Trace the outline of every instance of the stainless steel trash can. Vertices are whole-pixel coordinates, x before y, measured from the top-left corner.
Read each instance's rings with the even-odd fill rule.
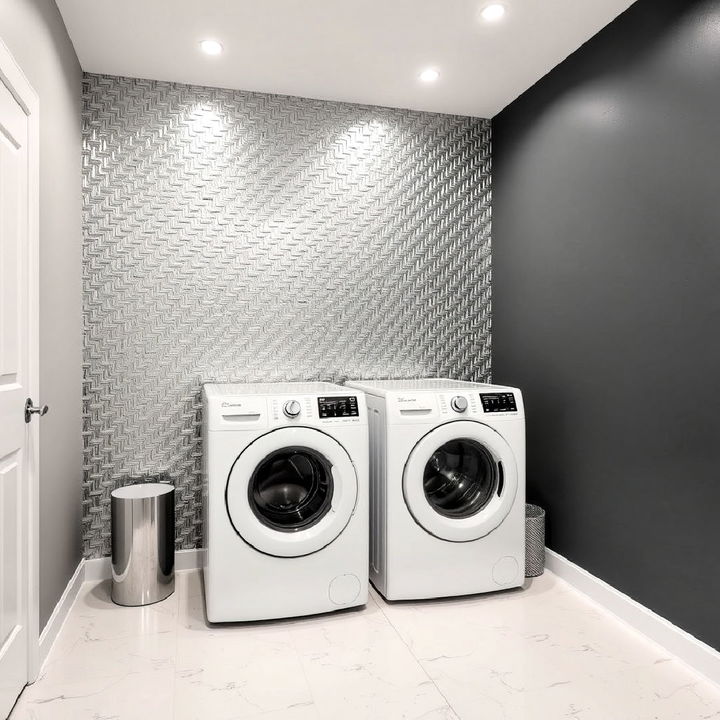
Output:
[[[136,606],[150,604],[163,600],[174,592],[174,486],[162,483],[140,483],[119,488],[111,492],[112,594],[112,600],[117,604],[125,606]]]
[[[546,515],[544,509],[536,505],[530,504],[526,504],[526,519],[525,523],[526,535],[526,556],[525,577],[536,577],[543,574],[545,563],[545,529]]]

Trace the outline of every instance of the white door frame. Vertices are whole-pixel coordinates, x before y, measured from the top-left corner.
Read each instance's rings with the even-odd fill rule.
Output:
[[[30,396],[35,402],[39,401],[39,205],[39,98],[5,44],[0,37],[0,79],[17,101],[28,117],[28,272],[29,359],[27,357],[28,385]],[[32,422],[30,426],[30,445],[27,449],[28,508],[26,517],[27,527],[27,614],[26,619],[28,631],[28,682],[36,681],[39,671],[39,461],[39,422]]]

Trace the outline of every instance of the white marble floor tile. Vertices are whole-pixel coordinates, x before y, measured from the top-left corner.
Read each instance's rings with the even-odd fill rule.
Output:
[[[424,718],[436,720],[455,718],[453,711],[374,601],[363,610],[325,616],[293,625],[289,630],[299,654],[320,718],[327,720],[343,717],[347,720],[385,718]]]
[[[519,591],[427,602],[387,603],[374,591],[366,608],[333,614],[266,623],[210,625],[205,620],[202,578],[196,570],[176,574],[176,593],[164,602],[142,608],[121,608],[110,602],[109,583],[85,584],[37,681],[22,694],[11,720],[276,720],[559,720],[720,720],[720,690],[604,612],[548,572]]]
[[[627,716],[641,720],[676,720],[720,718],[720,688],[695,674],[679,661],[673,660],[659,661],[651,666],[643,666],[601,678],[597,689],[587,679],[583,679],[588,696],[593,691],[599,709],[597,717],[609,717],[611,713],[617,718],[623,711]],[[569,693],[569,687],[564,692]]]
[[[535,580],[527,589],[482,596],[417,603],[382,603],[383,611],[402,636],[417,657],[426,660],[442,656],[447,657],[476,655],[497,661],[505,657],[512,662],[523,648],[523,655],[540,656],[547,662],[556,654],[576,670],[586,665],[595,672],[601,668],[608,672],[655,662],[660,656],[654,646],[639,641],[637,637],[555,577],[547,574]]]
[[[25,690],[11,715],[9,720],[172,720],[174,713],[174,670],[167,669],[156,673],[130,672],[119,676],[79,678],[72,682],[59,682],[39,681]]]
[[[43,668],[40,677],[50,683],[71,682],[84,678],[116,676],[131,673],[150,673],[161,670],[175,670],[176,638],[174,630],[169,632],[118,638],[107,640],[90,640],[79,638],[72,642],[65,637],[57,652],[53,652]]]
[[[192,635],[186,634],[178,638],[176,665],[176,719],[191,720],[245,718],[274,711],[280,711],[311,704],[313,699],[298,656],[287,629],[270,626],[233,626],[208,632],[204,635],[196,632]]]
[[[124,607],[114,604],[110,597],[110,580],[94,583],[85,583],[79,593],[71,613],[68,617],[63,628],[63,636],[73,639],[80,636],[90,640],[103,640],[129,636],[175,631],[178,600],[181,593],[177,590],[168,598],[158,603],[141,607]],[[175,588],[179,588],[183,581],[179,572]]]
[[[313,703],[301,704],[292,707],[251,716],[242,719],[244,720],[318,720],[319,716]]]
[[[663,704],[655,699],[670,686],[661,676],[661,669],[669,660],[667,654],[603,612],[553,575],[545,574],[525,590],[480,597],[419,603],[380,603],[383,611],[411,648],[426,671],[462,720],[540,720],[573,717],[589,720],[604,718],[645,718],[675,718],[672,700]],[[720,697],[711,684],[694,677],[699,684],[693,691],[702,695],[701,702],[684,702],[687,720],[706,717],[708,708],[720,710]],[[673,661],[672,677],[676,679],[678,692],[688,681],[682,679],[681,665]],[[644,698],[630,715],[627,710],[636,696]]]

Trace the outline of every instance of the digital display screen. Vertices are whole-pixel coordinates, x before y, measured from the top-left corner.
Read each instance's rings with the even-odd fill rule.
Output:
[[[488,413],[493,412],[516,412],[517,408],[514,393],[508,392],[506,393],[494,393],[490,394],[482,393],[480,395],[484,412]]]
[[[357,396],[344,396],[340,397],[336,396],[334,397],[322,397],[318,398],[318,404],[319,416],[321,419],[328,418],[359,417]]]

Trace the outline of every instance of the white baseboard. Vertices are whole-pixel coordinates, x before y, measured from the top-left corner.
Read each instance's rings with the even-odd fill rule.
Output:
[[[39,668],[41,669],[65,621],[85,579],[85,561],[81,560],[67,585],[40,635],[39,642]]]
[[[720,685],[720,653],[714,649],[585,570],[550,549],[546,549],[546,568],[622,621],[660,646],[715,683]]]
[[[203,556],[204,550],[199,548],[197,549],[193,549],[176,551],[175,556],[175,571],[194,570],[202,568]]]
[[[85,559],[85,574],[84,581],[87,582],[91,581],[94,582],[112,578],[111,561],[110,557],[103,557],[101,558]]]
[[[81,560],[52,613],[40,636],[39,643],[39,667],[41,668],[49,654],[53,644],[57,637],[84,582],[95,582],[112,579],[111,561],[109,557]],[[175,556],[175,570],[179,571],[199,569],[201,566],[203,549],[177,550]]]
[[[99,581],[111,579],[112,575],[111,562],[110,557],[104,557],[85,560],[85,574],[84,581]],[[190,549],[188,550],[180,550],[175,552],[175,571],[193,570],[201,568],[203,549]]]

